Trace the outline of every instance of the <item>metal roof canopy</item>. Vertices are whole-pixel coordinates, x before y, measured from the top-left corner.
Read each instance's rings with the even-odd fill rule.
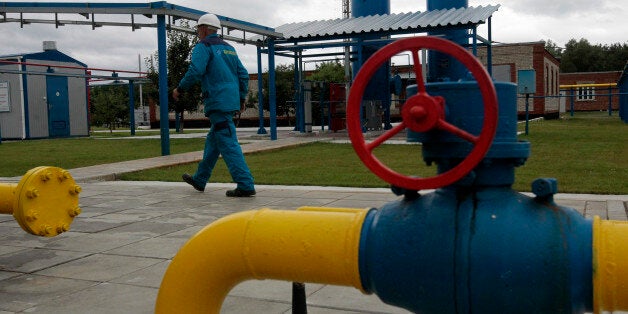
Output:
[[[276,103],[274,91],[274,55],[295,58],[295,77],[302,77],[302,59],[306,58],[325,57],[352,54],[358,57],[358,64],[363,64],[362,55],[359,51],[365,46],[376,44],[385,44],[400,38],[404,35],[414,35],[420,33],[447,31],[461,29],[471,30],[472,50],[476,55],[478,41],[487,47],[488,70],[491,74],[492,53],[491,48],[491,15],[498,10],[499,5],[436,10],[421,12],[392,14],[374,15],[362,17],[334,19],[330,20],[290,23],[275,27],[276,31],[284,35],[280,38],[267,38],[260,36],[256,36],[251,39],[258,41],[258,74],[261,78],[261,53],[268,53],[269,65],[269,92],[271,135],[271,139],[276,139],[276,122],[273,118],[276,108],[272,105]],[[307,55],[302,53],[308,49],[339,48],[337,47],[354,48],[353,53],[345,52],[314,54]],[[488,40],[477,34],[477,26],[485,23],[488,19]],[[261,80],[258,84],[259,92],[258,98],[261,104],[263,98]],[[257,133],[266,134],[260,121],[260,129]],[[295,86],[296,90],[301,90],[300,86]],[[259,120],[263,121],[261,113]]]
[[[0,23],[18,22],[22,28],[29,24],[51,24],[57,27],[67,25],[90,25],[93,29],[104,26],[116,26],[131,27],[133,31],[143,27],[157,27],[158,47],[158,54],[159,60],[166,60],[166,29],[195,33],[195,30],[177,26],[173,23],[179,19],[195,21],[206,12],[172,4],[165,1],[143,3],[97,3],[75,2],[0,2]],[[256,44],[256,42],[246,38],[248,32],[270,40],[283,36],[271,28],[223,16],[217,15],[221,22],[222,27],[221,31],[224,39],[236,42]],[[167,75],[159,75],[159,89],[160,117],[168,117],[168,106],[162,104],[168,104],[168,88]],[[160,119],[161,147],[162,155],[170,155],[169,130],[169,119]],[[54,14],[54,18],[46,19],[25,18],[25,14]],[[129,21],[111,21],[111,15],[129,15]],[[159,62],[159,74],[167,73],[167,67],[166,62]],[[241,31],[241,38],[233,36],[231,31]],[[150,21],[146,23],[136,23],[136,15],[141,20]],[[109,21],[100,21],[101,16],[108,17]],[[12,14],[19,15],[12,18]],[[156,22],[152,21],[156,15]],[[96,15],[100,16],[97,22]],[[61,20],[59,14],[63,15]]]
[[[196,33],[194,29],[180,27],[173,24],[176,20],[183,19],[195,21],[206,12],[168,3],[164,1],[143,3],[97,3],[75,2],[0,2],[0,23],[12,22],[20,23],[21,27],[28,24],[52,24],[56,27],[68,25],[86,25],[95,28],[105,26],[116,26],[129,27],[133,30],[145,27],[158,27],[158,23],[152,21],[154,16],[163,15],[168,17],[167,28],[175,30]],[[256,42],[246,38],[247,33],[269,37],[282,37],[282,35],[271,28],[228,17],[217,15],[223,27],[223,31],[227,29],[227,34],[222,36],[227,40],[237,42],[255,44]],[[33,13],[54,14],[54,19],[42,19],[26,18],[24,14],[35,14]],[[129,20],[125,22],[104,20],[110,15],[129,15]],[[149,19],[150,23],[137,23],[135,15],[140,15],[143,20]],[[238,38],[230,35],[233,30],[242,31],[242,37]],[[77,14],[83,17],[73,18],[67,14]],[[64,19],[59,19],[59,14],[64,14]],[[20,14],[12,18],[10,14]]]
[[[366,36],[371,38],[375,35],[402,35],[456,29],[473,29],[487,20],[498,10],[499,5],[490,5],[486,6],[437,10],[421,12],[375,15],[362,17],[348,18],[308,22],[290,23],[275,27],[276,31],[283,34],[283,38],[276,41],[277,46],[286,43],[294,44],[302,42],[327,41],[349,39]]]

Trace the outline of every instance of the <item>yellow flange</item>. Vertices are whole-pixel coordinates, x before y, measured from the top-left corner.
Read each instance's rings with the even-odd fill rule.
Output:
[[[42,166],[30,170],[25,174],[17,185],[5,184],[0,184],[0,213],[12,214],[23,230],[35,235],[52,237],[64,232],[68,231],[73,220],[80,212],[78,196],[82,189],[76,183],[68,171],[55,167]]]

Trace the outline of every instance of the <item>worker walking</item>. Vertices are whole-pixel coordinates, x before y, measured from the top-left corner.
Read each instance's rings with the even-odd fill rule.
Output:
[[[177,101],[181,93],[200,81],[201,85],[205,116],[209,118],[211,126],[206,138],[203,157],[194,175],[183,174],[182,179],[199,191],[203,192],[218,159],[221,154],[235,183],[238,187],[225,193],[230,197],[248,197],[256,194],[252,175],[246,163],[240,146],[237,139],[233,116],[238,110],[243,110],[248,88],[248,73],[240,61],[234,48],[219,37],[216,31],[221,28],[219,19],[213,14],[205,14],[199,18],[197,26],[197,34],[200,40],[193,49],[191,55],[191,63],[184,77],[173,91],[172,96]]]

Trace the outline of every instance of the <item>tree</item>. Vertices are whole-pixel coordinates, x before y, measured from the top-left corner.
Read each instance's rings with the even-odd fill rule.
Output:
[[[316,82],[323,82],[326,84],[316,84],[316,88],[313,89],[312,99],[317,101],[313,102],[312,106],[314,122],[316,124],[322,124],[325,118],[318,115],[317,113],[321,112],[321,107],[325,108],[328,103],[324,103],[329,101],[329,83],[343,83],[345,79],[345,72],[343,64],[338,59],[333,61],[325,62],[316,65],[316,70],[306,79]],[[317,100],[323,100],[322,104]]]
[[[545,45],[545,49],[552,54],[555,58],[560,59],[562,55],[562,48],[557,45],[556,43],[551,40],[548,39],[547,41],[544,41]]]
[[[103,85],[91,87],[90,95],[90,116],[92,125],[106,125],[111,133],[116,127],[116,125],[124,124],[128,124],[129,118],[129,108],[128,87],[125,85]]]
[[[167,36],[167,52],[168,84],[168,111],[174,111],[180,120],[182,125],[184,120],[183,111],[196,111],[201,100],[200,96],[201,92],[199,84],[195,84],[191,89],[187,91],[181,96],[180,100],[175,102],[172,97],[171,93],[185,74],[190,63],[190,52],[198,40],[195,35],[179,31],[169,30]],[[148,77],[153,84],[153,89],[148,91],[149,96],[155,97],[154,99],[158,100],[159,73],[154,60],[159,63],[157,51],[146,62],[148,73]],[[181,20],[179,26],[189,28],[189,23],[185,20]],[[182,131],[182,126],[176,128],[178,132]]]
[[[622,70],[626,62],[626,58],[628,55],[628,43],[608,45],[591,45],[588,40],[581,38],[579,41],[572,39],[567,43],[561,57],[560,71],[564,73],[583,72],[618,71]]]
[[[296,98],[294,64],[285,65],[280,64],[275,69],[276,103],[277,115],[289,118],[295,111],[295,105]],[[324,62],[316,65],[316,70],[310,75],[305,78],[305,80],[323,82],[344,82],[344,67],[337,59],[336,61]],[[320,112],[320,106],[316,100],[320,99],[318,94],[325,91],[320,88],[315,88],[312,97],[314,101],[312,109],[314,113]],[[267,89],[262,92],[264,97],[263,106],[267,111],[269,107],[269,99]],[[268,73],[263,73],[263,86],[268,86]],[[317,119],[316,113],[313,119]]]
[[[339,83],[344,82],[344,78],[345,74],[344,67],[338,59],[334,61],[325,62],[316,65],[316,71],[306,79],[314,81],[330,82]]]
[[[289,119],[290,114],[294,112],[295,91],[294,84],[295,86],[294,77],[294,65],[285,65],[281,64],[276,66],[275,71],[276,108],[277,112],[277,116],[285,116]],[[265,88],[263,91],[264,100],[262,105],[265,110],[269,110],[269,97],[268,92]],[[262,75],[263,79],[263,86],[269,86],[268,81],[268,71]]]

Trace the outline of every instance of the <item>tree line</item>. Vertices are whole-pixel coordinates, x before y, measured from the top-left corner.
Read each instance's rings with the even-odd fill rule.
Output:
[[[554,42],[550,40],[545,41],[545,48],[555,57],[560,60],[560,69],[561,73],[590,72],[622,71],[628,60],[628,42],[622,44],[618,43],[607,45],[592,45],[587,39],[581,38],[580,40],[570,39],[566,44],[564,48],[559,46]]]

